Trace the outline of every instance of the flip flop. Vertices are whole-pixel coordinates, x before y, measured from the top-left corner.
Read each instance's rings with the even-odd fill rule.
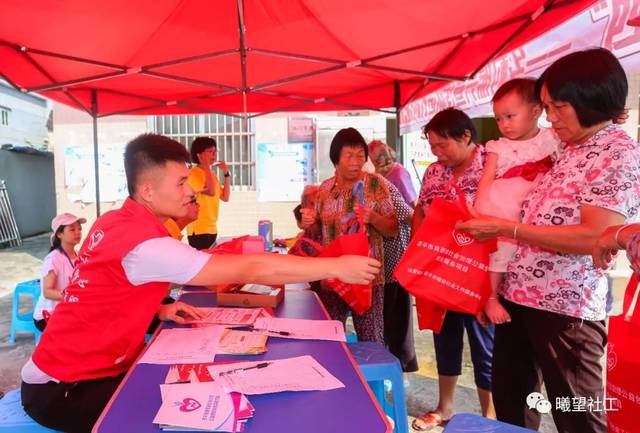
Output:
[[[436,412],[429,412],[425,414],[414,419],[411,426],[414,431],[427,431],[432,430],[435,426],[442,426],[446,425],[449,421],[449,419],[443,419],[441,415]]]

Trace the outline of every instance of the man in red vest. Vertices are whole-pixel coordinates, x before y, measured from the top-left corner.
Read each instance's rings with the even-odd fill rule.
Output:
[[[144,134],[129,142],[125,151],[124,162],[130,196],[120,209],[109,212],[97,219],[80,249],[72,278],[34,353],[22,370],[22,402],[26,412],[38,422],[53,429],[71,432],[89,432],[127,371],[131,367],[143,346],[145,331],[155,314],[162,320],[184,321],[184,317],[200,317],[197,309],[181,302],[167,305],[160,305],[170,283],[208,286],[232,282],[275,284],[336,278],[346,282],[362,284],[372,280],[379,271],[381,264],[372,258],[353,256],[317,259],[275,254],[233,255],[213,255],[199,251],[169,236],[163,224],[168,218],[178,219],[186,216],[194,194],[187,182],[189,156],[184,146],[164,136]]]

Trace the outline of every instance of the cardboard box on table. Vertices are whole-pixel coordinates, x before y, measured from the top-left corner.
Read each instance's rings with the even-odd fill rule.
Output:
[[[228,284],[210,287],[217,293],[217,302],[219,306],[255,307],[268,307],[275,308],[284,298],[284,285],[271,286],[273,289],[270,294],[259,294],[255,293],[239,292],[239,290],[246,285],[242,284]]]

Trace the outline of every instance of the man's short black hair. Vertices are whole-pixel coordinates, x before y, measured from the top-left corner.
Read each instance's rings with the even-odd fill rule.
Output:
[[[200,163],[199,159],[197,155],[202,152],[212,147],[217,148],[217,144],[214,138],[207,137],[198,137],[193,140],[190,151],[191,157],[192,162],[198,164]]]
[[[532,104],[540,104],[539,95],[537,95],[535,90],[536,86],[536,80],[532,78],[515,78],[502,84],[495,93],[491,102],[495,102],[508,94],[513,92],[520,96],[524,102]]]
[[[368,159],[368,148],[365,140],[361,134],[355,128],[349,127],[351,128],[345,128],[338,131],[332,140],[330,147],[330,159],[335,166],[338,164],[342,148],[346,146],[351,147],[362,147],[365,154],[365,159]]]
[[[156,134],[142,134],[130,141],[127,145],[124,154],[124,163],[129,195],[133,196],[136,189],[138,180],[141,174],[146,170],[159,166],[163,166],[169,161],[173,161],[185,164],[189,162],[189,155],[185,147],[180,143],[174,140],[164,136]]]
[[[603,48],[595,48],[569,54],[557,60],[545,70],[536,83],[536,95],[540,96],[541,89],[544,84],[550,96],[555,100],[569,103],[576,112],[580,125],[584,127],[589,127],[599,123],[619,118],[624,112],[628,88],[627,78],[621,65],[615,56],[609,51]]]
[[[434,132],[445,138],[452,138],[458,140],[464,138],[464,133],[468,130],[471,136],[471,142],[475,143],[477,139],[477,132],[470,118],[462,111],[453,107],[449,107],[437,113],[423,128],[424,135],[427,136],[429,132]]]

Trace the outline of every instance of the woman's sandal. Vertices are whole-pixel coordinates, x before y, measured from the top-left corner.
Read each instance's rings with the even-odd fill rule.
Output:
[[[429,412],[425,414],[414,419],[411,425],[412,429],[416,431],[428,431],[432,429],[437,426],[442,426],[446,425],[449,421],[449,419],[443,419],[441,415],[437,412]]]

